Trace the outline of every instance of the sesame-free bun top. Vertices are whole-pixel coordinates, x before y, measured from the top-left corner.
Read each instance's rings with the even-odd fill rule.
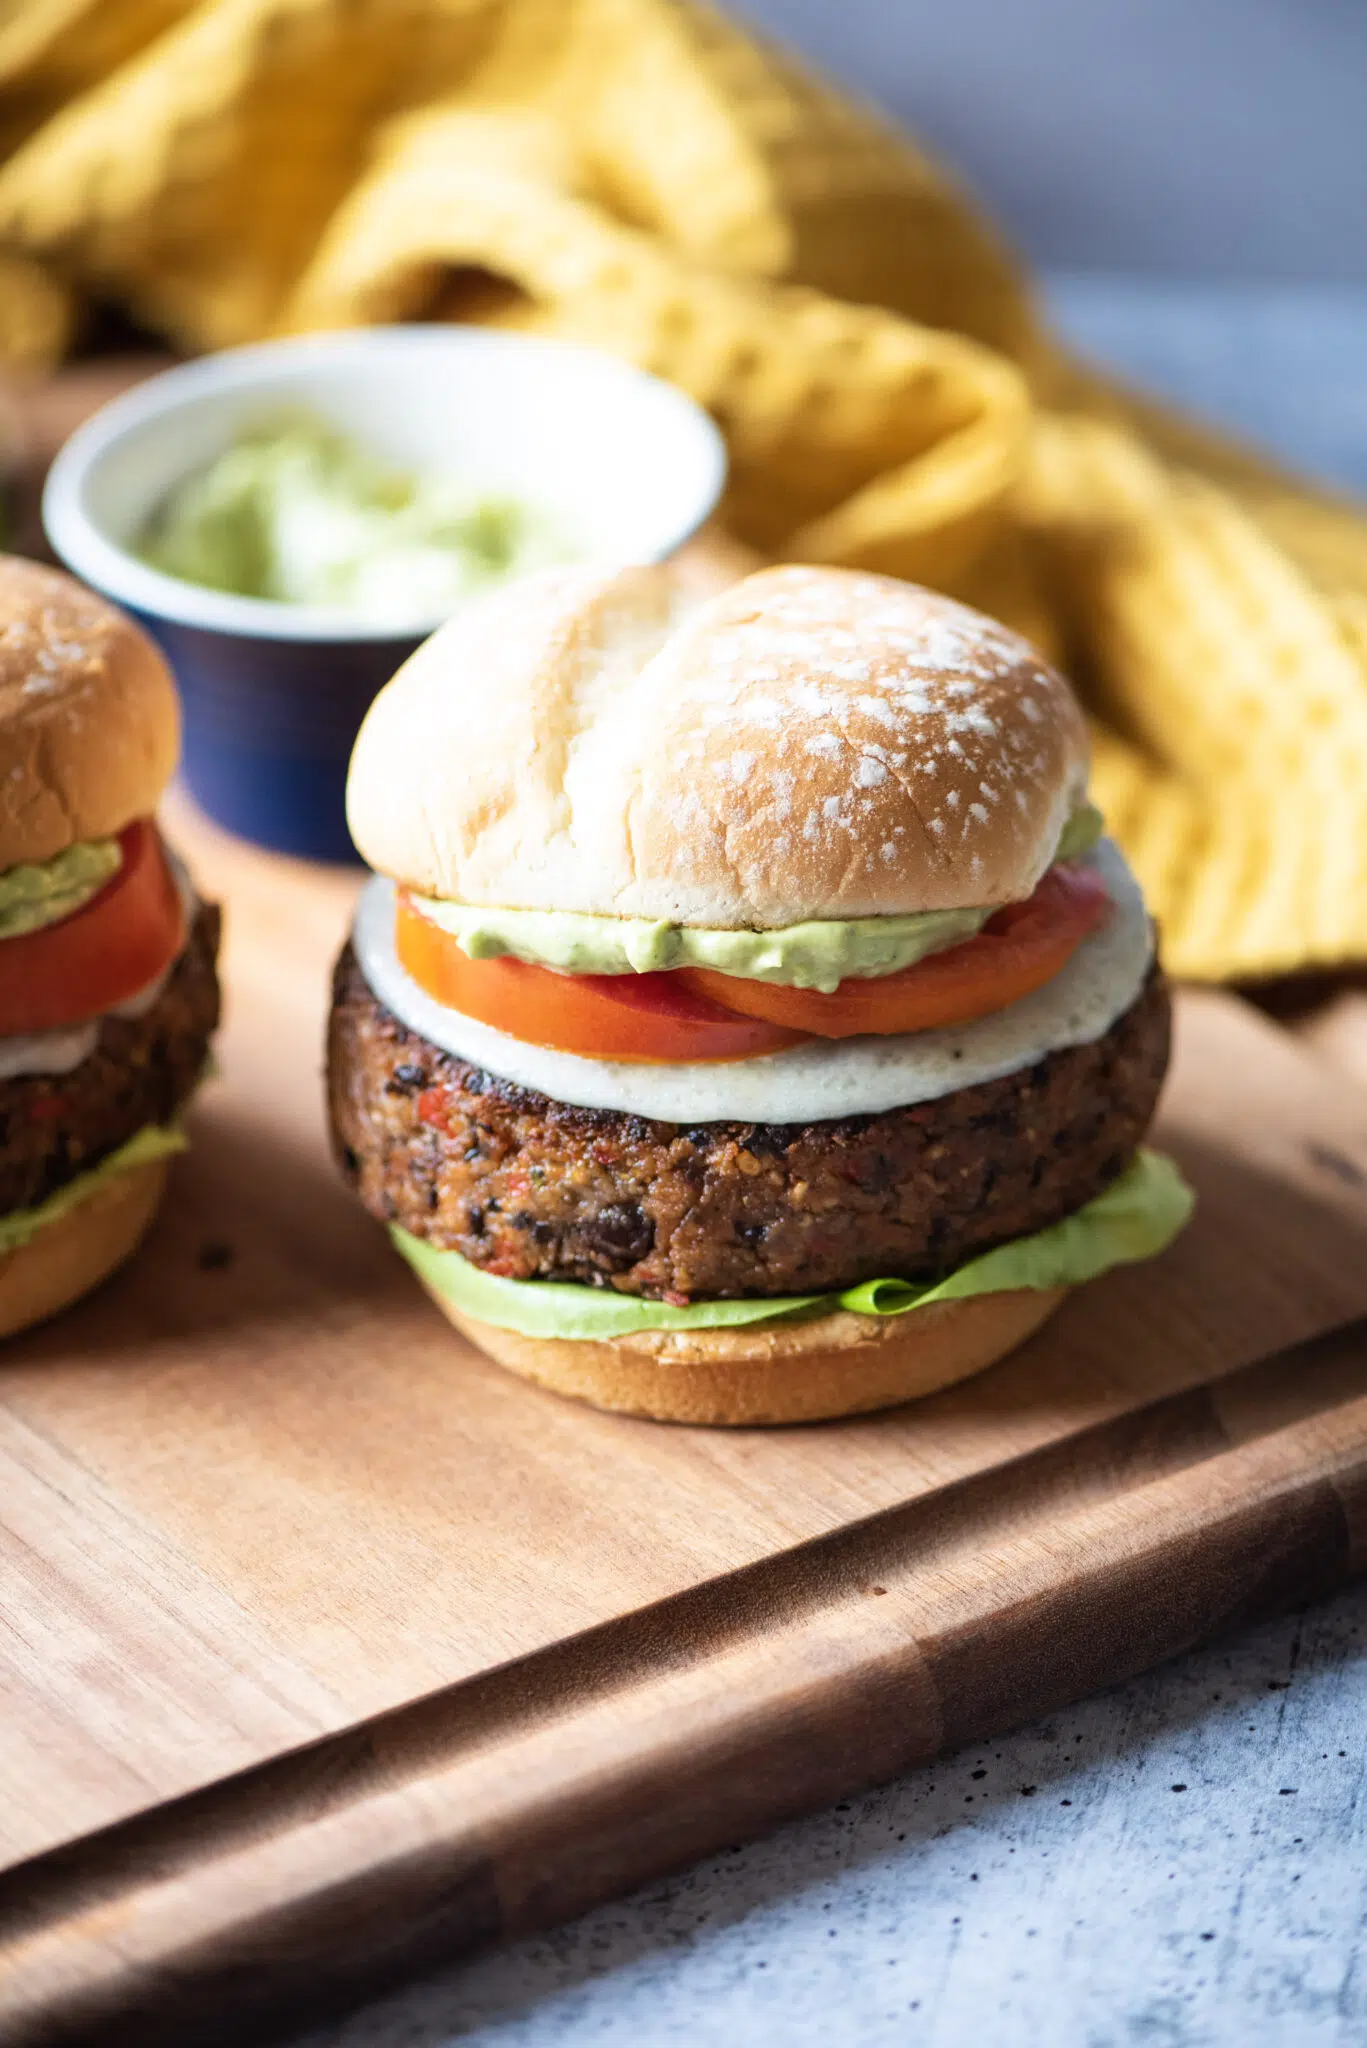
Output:
[[[168,668],[152,641],[116,608],[65,574],[24,559],[0,556],[0,872],[19,863],[46,861],[78,841],[107,837],[154,809],[178,761],[179,704]]]
[[[553,568],[500,588],[453,618],[412,656],[372,705],[353,754],[348,793],[350,831],[370,865],[423,893],[483,907],[593,913],[737,930],[1017,901],[1032,893],[1086,787],[1085,723],[1067,684],[1025,641],[990,619],[929,590],[869,573],[794,566],[765,569],[701,600],[667,568]]]

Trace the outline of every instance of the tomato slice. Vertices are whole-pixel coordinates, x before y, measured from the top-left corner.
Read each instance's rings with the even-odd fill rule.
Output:
[[[803,1032],[736,1013],[689,986],[678,972],[617,975],[570,975],[508,958],[472,960],[451,935],[423,914],[401,890],[397,900],[395,938],[399,961],[425,991],[442,1004],[525,1041],[584,1056],[646,1062],[738,1060],[782,1049],[801,1040]]]
[[[846,979],[830,994],[741,979],[705,969],[684,969],[677,975],[702,993],[745,1014],[820,1037],[837,1038],[866,1034],[896,1034],[966,1023],[1005,1007],[1044,984],[1060,971],[1081,942],[1105,921],[1112,908],[1103,883],[1093,868],[1065,862],[1048,870],[1030,899],[998,910],[977,935],[897,973],[875,979]]]
[[[803,990],[696,969],[618,976],[570,975],[505,958],[475,962],[401,890],[396,912],[396,949],[404,967],[435,1000],[525,1041],[586,1056],[651,1062],[739,1060],[782,1049],[811,1037],[839,1038],[867,1034],[896,1034],[965,1023],[1008,1006],[1057,975],[1083,939],[1102,925],[1112,909],[1104,885],[1090,867],[1067,863],[1050,869],[1028,901],[1002,907],[975,937],[896,974],[872,979],[847,979],[832,993]]]
[[[34,1033],[91,1020],[141,990],[171,963],[184,943],[184,910],[157,828],[151,820],[138,820],[120,833],[121,868],[94,897],[64,920],[31,932],[0,941],[0,1037]]]

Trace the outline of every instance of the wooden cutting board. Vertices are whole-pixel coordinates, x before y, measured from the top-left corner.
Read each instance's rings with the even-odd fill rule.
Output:
[[[6,1348],[0,1370],[0,2040],[244,2041],[427,1960],[553,1921],[697,1854],[1140,1669],[1249,1613],[1326,1588],[1358,1568],[1367,1494],[1367,1098],[1251,1009],[1219,995],[1185,998],[1163,1133],[1200,1191],[1199,1219],[1169,1255],[1085,1289],[1028,1348],[971,1384],[886,1416],[787,1431],[699,1432],[597,1415],[506,1376],[458,1341],[335,1177],[325,1150],[319,1075],[327,977],[357,880],[244,850],[176,808],[172,830],[227,913],[227,1026],[165,1214],[135,1266],[67,1318]]]

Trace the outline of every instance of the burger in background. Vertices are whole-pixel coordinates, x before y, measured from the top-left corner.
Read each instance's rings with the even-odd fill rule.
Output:
[[[60,1310],[103,1279],[134,1250],[157,1210],[170,1156],[184,1145],[177,1120],[204,1069],[218,1014],[218,910],[198,902],[185,870],[162,841],[153,813],[178,760],[179,718],[174,683],[155,645],[121,613],[61,572],[16,558],[0,558],[0,1335],[11,1334]]]
[[[1086,727],[1067,684],[1018,636],[937,594],[873,575],[789,566],[704,596],[667,570],[549,570],[480,602],[432,638],[375,701],[353,755],[348,810],[355,841],[376,868],[337,971],[329,1053],[332,1125],[342,1166],[451,1320],[495,1358],[545,1384],[614,1409],[702,1423],[794,1421],[872,1409],[928,1391],[987,1365],[1035,1329],[1078,1281],[1161,1249],[1185,1221],[1191,1199],[1170,1163],[1141,1149],[1169,1058],[1170,1005],[1138,887],[1088,801]]]

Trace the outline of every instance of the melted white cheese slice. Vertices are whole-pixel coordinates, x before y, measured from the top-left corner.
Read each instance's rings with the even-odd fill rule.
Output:
[[[1083,943],[1053,981],[1018,1002],[971,1025],[902,1035],[811,1042],[767,1056],[725,1063],[646,1063],[593,1059],[535,1046],[435,1002],[400,965],[394,946],[394,883],[375,876],[362,892],[352,933],[359,964],[374,994],[411,1030],[439,1048],[509,1081],[576,1106],[613,1110],[680,1125],[722,1121],[792,1123],[871,1113],[938,1099],[957,1089],[1010,1074],[1055,1051],[1094,1041],[1130,1006],[1144,981],[1153,954],[1152,930],[1137,883],[1115,844],[1102,840],[1089,857],[1114,900],[1114,913],[1104,928]]]

